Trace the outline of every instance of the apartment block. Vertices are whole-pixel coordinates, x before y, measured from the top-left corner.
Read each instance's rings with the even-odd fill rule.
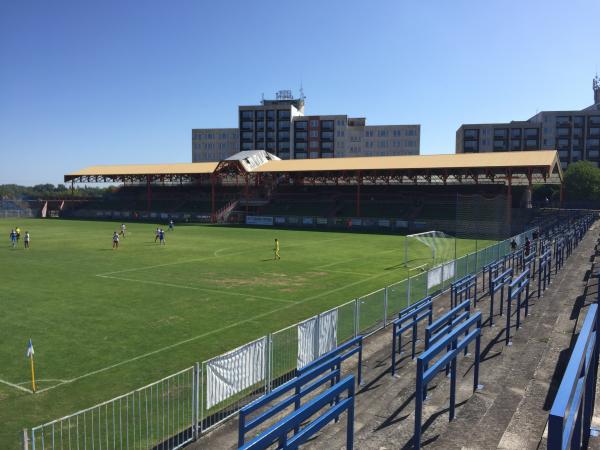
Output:
[[[456,131],[456,153],[467,153],[516,151],[548,149],[554,149],[558,151],[562,167],[566,168],[569,163],[581,160],[591,161],[600,166],[600,80],[597,75],[593,80],[594,104],[581,110],[559,111],[542,111],[525,121],[513,121],[505,123],[475,124],[464,124]]]
[[[293,159],[372,156],[409,155],[418,155],[420,151],[420,125],[366,125],[366,118],[351,118],[344,114],[326,115],[304,115],[304,98],[294,99],[289,91],[279,91],[275,100],[264,100],[258,105],[238,106],[238,129],[193,129],[193,162],[222,160],[241,150],[265,150],[283,159]],[[236,131],[238,136],[237,147],[233,138],[219,139],[222,135],[233,136]]]

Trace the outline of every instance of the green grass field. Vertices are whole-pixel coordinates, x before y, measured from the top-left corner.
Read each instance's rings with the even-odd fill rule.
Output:
[[[175,232],[166,232],[166,246],[154,244],[154,224],[128,224],[128,233],[118,250],[111,250],[111,236],[120,224],[107,222],[47,220],[1,219],[0,225],[4,238],[0,251],[2,313],[0,318],[0,449],[18,448],[18,433],[21,428],[40,424],[119,395],[271,332],[407,277],[407,270],[404,264],[404,240],[402,236],[204,226],[176,226]],[[33,339],[39,393],[34,395],[11,385],[29,388],[30,372],[25,352],[28,338]],[[7,234],[16,225],[32,233],[31,249],[11,248]],[[416,242],[409,250],[413,266],[429,260],[430,250]],[[475,241],[461,240],[456,244],[458,254],[475,251]],[[281,261],[273,261],[273,241],[276,236],[281,242]],[[479,241],[479,248],[490,243]]]

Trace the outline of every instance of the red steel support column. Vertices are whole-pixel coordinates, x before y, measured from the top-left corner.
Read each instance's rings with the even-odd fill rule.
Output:
[[[360,217],[360,187],[362,182],[362,178],[359,170],[357,178],[357,188],[356,207],[356,213],[357,217]]]
[[[215,198],[215,190],[216,176],[213,174],[211,174],[211,221],[212,223],[216,223]]]
[[[508,178],[507,197],[507,220],[509,228],[508,232],[512,234],[512,173],[509,173],[507,177]]]
[[[149,174],[146,178],[147,178],[147,210],[149,213],[151,209],[152,199],[151,179],[150,175]]]
[[[564,207],[563,206],[564,198],[564,184],[565,183],[561,182],[560,187],[560,208]]]
[[[248,214],[249,206],[248,208],[249,190],[249,175],[247,172],[245,175],[245,182],[244,195],[246,202],[246,214]]]

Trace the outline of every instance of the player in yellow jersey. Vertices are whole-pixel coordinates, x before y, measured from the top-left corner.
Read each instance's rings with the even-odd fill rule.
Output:
[[[280,248],[279,242],[277,238],[275,238],[274,256],[275,261],[276,260],[281,259],[279,254]]]

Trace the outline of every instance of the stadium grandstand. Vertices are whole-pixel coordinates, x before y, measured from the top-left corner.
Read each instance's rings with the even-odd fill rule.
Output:
[[[262,150],[240,152],[225,160],[217,162],[140,165],[109,165],[93,166],[63,176],[66,183],[117,183],[121,186],[106,199],[69,205],[60,211],[61,217],[99,218],[155,221],[168,218],[189,222],[238,223],[292,227],[315,227],[394,230],[407,232],[431,229],[460,233],[459,227],[467,215],[473,220],[474,211],[484,224],[471,220],[469,234],[477,230],[493,230],[494,236],[510,234],[511,206],[531,207],[531,187],[536,184],[562,184],[562,173],[556,151],[493,153],[486,155],[461,154],[346,158],[308,160],[282,160]]]

